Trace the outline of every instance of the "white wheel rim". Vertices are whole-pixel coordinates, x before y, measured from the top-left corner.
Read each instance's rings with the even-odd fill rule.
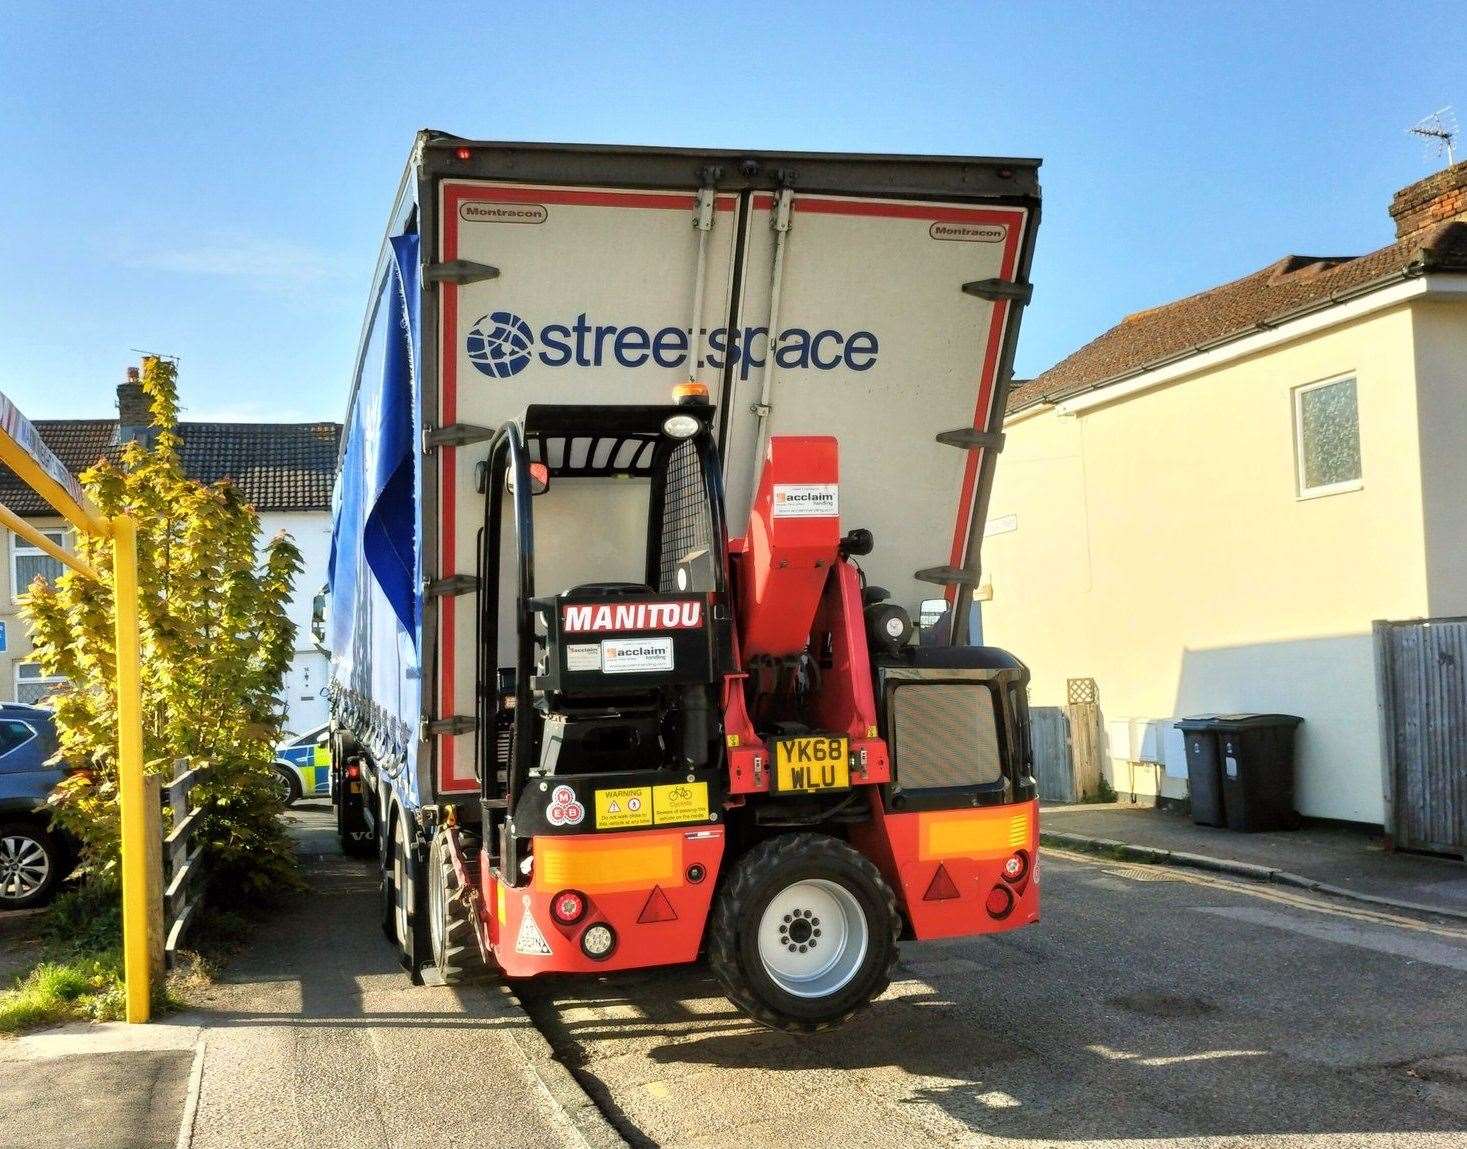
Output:
[[[45,884],[50,872],[50,860],[43,846],[34,838],[13,834],[0,840],[0,899],[19,900],[33,895]]]
[[[759,955],[765,971],[778,987],[793,996],[810,999],[830,997],[851,983],[865,959],[869,942],[869,928],[865,913],[853,894],[842,885],[823,879],[806,879],[787,887],[772,898],[761,917],[758,933]]]

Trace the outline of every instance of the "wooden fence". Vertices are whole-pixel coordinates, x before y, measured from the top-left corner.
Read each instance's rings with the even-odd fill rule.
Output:
[[[175,761],[172,779],[165,784],[159,774],[145,777],[148,855],[147,862],[149,893],[149,954],[154,970],[160,972],[173,962],[178,946],[200,906],[202,895],[202,865],[199,846],[193,839],[203,809],[192,801],[191,791],[207,764],[192,765],[186,758]],[[163,825],[163,809],[170,810],[169,826],[165,836]]]
[[[1031,739],[1040,800],[1067,804],[1093,799],[1100,794],[1105,748],[1103,723],[1096,686],[1093,679],[1076,679],[1069,682],[1069,704],[1063,707],[1035,707],[1030,710]]]
[[[1467,856],[1467,617],[1374,622],[1379,717],[1384,779],[1385,827],[1392,846]]]

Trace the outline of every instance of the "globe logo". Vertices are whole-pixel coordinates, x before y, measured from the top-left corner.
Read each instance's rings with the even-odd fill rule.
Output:
[[[530,361],[534,338],[531,328],[523,319],[509,311],[495,311],[479,318],[467,336],[465,343],[468,356],[478,370],[489,376],[502,379],[512,377],[524,369]]]

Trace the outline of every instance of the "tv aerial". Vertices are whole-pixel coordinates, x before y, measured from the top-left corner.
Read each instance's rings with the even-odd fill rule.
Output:
[[[1459,129],[1453,107],[1447,106],[1429,115],[1407,130],[1411,134],[1425,141],[1428,159],[1435,160],[1445,158],[1448,168],[1455,163],[1454,144]]]

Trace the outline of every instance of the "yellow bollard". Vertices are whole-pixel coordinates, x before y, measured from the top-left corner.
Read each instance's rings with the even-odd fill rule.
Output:
[[[144,794],[141,713],[136,526],[130,518],[122,514],[111,519],[114,561],[114,601],[117,668],[117,710],[119,734],[118,773],[120,815],[126,1018],[129,1023],[144,1023],[150,1019],[152,973],[148,937],[147,822],[143,808]]]

